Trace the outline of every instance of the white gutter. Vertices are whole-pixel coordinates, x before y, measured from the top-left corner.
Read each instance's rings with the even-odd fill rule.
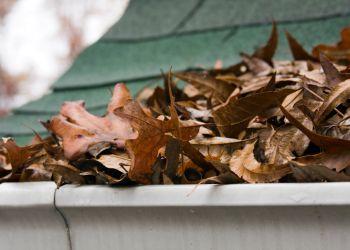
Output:
[[[252,249],[348,249],[350,245],[350,183],[287,184],[231,185],[222,186],[208,185],[200,185],[195,190],[193,185],[163,186],[116,187],[98,186],[64,186],[55,192],[55,186],[51,183],[0,184],[0,249],[77,249],[81,250],[100,249]]]
[[[43,249],[50,250],[62,250],[69,249],[69,244],[67,234],[67,229],[63,219],[58,213],[55,207],[54,203],[56,188],[56,184],[49,182],[43,182],[39,183],[6,183],[0,184],[0,250],[15,250],[19,249],[28,250],[39,250]]]
[[[350,205],[350,183],[308,183],[306,184],[268,184],[212,185],[201,185],[197,186],[193,185],[159,185],[132,187],[114,188],[103,186],[82,186],[80,187],[64,186],[58,190],[56,199],[58,207],[79,207],[83,206],[96,207],[163,207],[216,206],[298,206],[321,205]]]

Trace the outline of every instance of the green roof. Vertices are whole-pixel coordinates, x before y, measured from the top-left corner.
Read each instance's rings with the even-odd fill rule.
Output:
[[[53,84],[51,93],[38,100],[27,104],[13,111],[12,116],[0,119],[0,136],[14,136],[19,142],[26,142],[30,137],[33,129],[41,133],[46,132],[37,121],[47,119],[52,115],[58,112],[61,103],[66,100],[85,100],[88,110],[94,113],[102,114],[110,97],[110,90],[116,82],[124,81],[134,94],[147,84],[154,84],[158,82],[161,68],[166,71],[171,65],[175,71],[196,67],[212,67],[218,59],[222,60],[225,67],[239,61],[239,52],[251,52],[266,41],[270,32],[272,19],[277,21],[280,34],[286,30],[290,31],[307,49],[311,49],[313,45],[320,43],[336,43],[339,39],[339,31],[350,23],[350,6],[347,0],[287,0],[273,1],[257,0],[253,1],[239,0],[235,1],[225,0],[180,0],[176,1],[166,0],[131,0],[124,16],[97,42],[82,52],[68,70]],[[290,59],[290,54],[285,38],[281,35],[276,59]]]

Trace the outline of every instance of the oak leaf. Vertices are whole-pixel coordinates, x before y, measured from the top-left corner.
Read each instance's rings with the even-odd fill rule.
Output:
[[[117,116],[122,117],[128,120],[133,128],[139,133],[136,139],[131,139],[126,142],[126,147],[131,158],[131,167],[128,174],[129,178],[137,182],[145,184],[151,183],[152,170],[152,166],[157,158],[159,149],[167,144],[171,136],[178,138],[180,140],[188,141],[195,137],[198,132],[198,127],[183,127],[179,121],[173,117],[169,120],[163,121],[157,119],[149,116],[145,113],[140,105],[136,101],[131,101],[122,107],[115,110],[114,112]]]
[[[131,99],[129,92],[124,84],[117,84],[114,89],[113,95],[107,109],[107,114],[103,117],[99,117],[91,114],[86,110],[82,101],[70,102],[65,102],[61,108],[60,115],[55,116],[51,120],[44,124],[47,129],[62,139],[64,152],[67,159],[75,159],[88,151],[90,147],[97,143],[106,142],[110,143],[118,147],[124,147],[125,143],[125,140],[135,138],[136,134],[132,129],[128,121],[114,114],[113,110],[122,106]]]
[[[246,128],[250,120],[257,115],[262,115],[268,110],[275,107],[279,106],[288,95],[294,92],[294,90],[288,89],[283,89],[276,91],[269,91],[265,92],[257,93],[235,100],[230,101],[226,103],[215,108],[213,112],[213,116],[216,123],[220,132],[227,137],[236,137],[240,132]]]

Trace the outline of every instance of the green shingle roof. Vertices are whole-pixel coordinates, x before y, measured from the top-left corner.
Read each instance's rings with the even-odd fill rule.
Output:
[[[166,71],[171,66],[176,70],[181,70],[191,67],[212,67],[217,59],[223,60],[224,67],[239,61],[239,52],[251,52],[258,46],[264,43],[268,37],[271,28],[270,24],[272,19],[276,20],[279,24],[280,33],[287,28],[308,50],[317,43],[335,43],[339,38],[340,29],[350,24],[350,6],[347,0],[285,0],[275,1],[257,0],[253,1],[239,0],[235,1],[223,0],[179,0],[175,1],[167,0],[131,0],[128,9],[120,21],[116,24],[97,42],[81,53],[68,71],[64,74],[54,83],[51,93],[36,101],[27,104],[15,110],[11,116],[0,119],[0,136],[13,136],[21,142],[26,142],[30,137],[33,129],[41,133],[45,131],[37,121],[47,119],[58,111],[61,103],[66,100],[85,100],[87,108],[93,113],[102,114],[110,97],[110,92],[115,82],[125,81],[133,94],[137,93],[144,85],[157,83],[161,68]],[[279,46],[276,58],[281,59],[289,59],[290,55],[286,40],[281,33]]]

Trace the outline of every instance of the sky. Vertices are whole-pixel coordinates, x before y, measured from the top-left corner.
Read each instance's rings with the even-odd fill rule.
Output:
[[[80,51],[100,38],[108,29],[112,25],[120,19],[128,4],[128,0],[56,0],[16,0],[2,20],[0,27],[0,64],[3,71],[10,76],[16,86],[16,95],[9,96],[3,91],[0,95],[0,109],[15,108],[31,100],[37,99],[49,91],[50,86],[69,66]]]

